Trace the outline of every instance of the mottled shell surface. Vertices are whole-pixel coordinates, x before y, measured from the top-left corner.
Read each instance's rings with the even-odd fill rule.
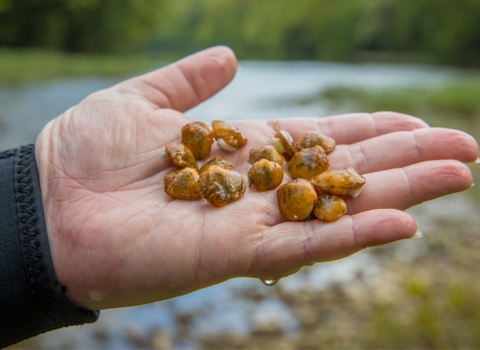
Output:
[[[308,179],[327,170],[329,166],[329,162],[325,152],[321,147],[317,145],[311,148],[302,149],[293,156],[289,163],[288,168],[289,172],[293,178],[301,178]]]
[[[199,184],[200,195],[204,198],[211,204],[218,207],[222,207],[228,204],[236,201],[242,198],[246,189],[246,184],[245,180],[238,172],[221,168],[217,166],[210,166],[207,170],[200,175]]]
[[[182,143],[170,143],[165,146],[165,151],[167,155],[172,161],[175,165],[182,168],[185,167],[190,167],[195,169],[199,169],[198,168],[197,162],[191,150]]]
[[[228,170],[232,170],[233,169],[233,165],[229,160],[224,157],[220,156],[215,156],[215,157],[204,163],[200,169],[200,174],[206,171],[209,167],[213,166],[217,166],[224,169]]]
[[[333,170],[326,171],[311,178],[310,180],[314,185],[331,194],[338,195],[345,195],[349,194],[355,197],[358,195],[363,188],[366,182],[365,178],[359,174],[354,168],[350,167],[345,169]]]
[[[194,156],[197,160],[201,160],[207,158],[211,151],[211,147],[213,143],[213,138],[212,134],[210,130],[206,124],[202,122],[193,122],[187,124],[182,127],[182,143],[188,147],[192,152]]]
[[[284,157],[271,145],[268,145],[256,148],[250,150],[249,157],[248,161],[252,164],[262,159],[265,159],[279,164],[283,168],[286,163],[285,157]]]
[[[318,132],[308,132],[300,139],[295,142],[295,147],[297,152],[302,149],[309,148],[313,147],[317,145],[323,148],[326,153],[329,153],[335,149],[336,143],[334,139]]]
[[[199,175],[196,169],[187,167],[168,173],[164,178],[164,189],[167,194],[175,198],[185,200],[200,200],[200,195],[198,185]]]
[[[289,157],[293,157],[293,156],[296,152],[296,150],[292,136],[288,132],[284,130],[279,130],[275,135],[275,137],[279,139],[285,151],[285,154]]]
[[[284,176],[284,172],[282,168],[278,163],[270,161],[265,159],[261,159],[253,164],[248,170],[248,174],[249,184],[254,187],[258,191],[262,192],[275,189],[282,183]]]
[[[240,147],[244,145],[247,141],[247,139],[243,137],[241,133],[232,123],[224,121],[218,120],[213,120],[212,123],[213,133],[216,140],[223,139],[226,144],[233,147]]]
[[[283,185],[277,189],[278,206],[282,215],[289,220],[298,221],[305,219],[309,216],[318,200],[317,192],[312,184],[307,180],[299,178],[289,182]]]
[[[342,216],[347,212],[347,207],[345,202],[342,198],[332,195],[323,195],[318,197],[318,202],[315,206],[313,210],[314,215],[320,220],[330,222],[338,220]]]

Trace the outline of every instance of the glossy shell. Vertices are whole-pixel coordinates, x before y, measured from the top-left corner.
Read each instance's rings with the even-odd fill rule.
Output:
[[[249,185],[253,186],[258,191],[262,192],[275,189],[282,183],[284,176],[284,172],[282,168],[278,163],[270,161],[265,159],[261,159],[253,164],[249,169],[248,172]]]
[[[303,149],[296,153],[292,158],[289,163],[288,168],[289,172],[293,178],[301,178],[308,179],[327,170],[329,166],[329,162],[325,152],[320,146],[313,146],[315,147]]]
[[[168,173],[164,178],[164,189],[167,194],[175,198],[185,200],[196,200],[200,199],[200,195],[198,185],[199,176],[198,171],[192,168],[187,167]]]
[[[359,174],[354,168],[350,167],[346,169],[334,170],[330,170],[315,176],[310,179],[313,184],[323,190],[331,194],[338,195],[351,195],[355,198],[361,192],[366,182],[365,178]]]
[[[277,192],[278,204],[281,214],[289,220],[298,221],[305,219],[309,216],[318,200],[317,192],[312,184],[307,180],[299,178],[285,184],[278,188]]]
[[[250,150],[248,162],[252,164],[262,159],[265,159],[279,164],[282,168],[285,166],[286,162],[285,158],[271,145],[259,147]]]
[[[217,120],[212,121],[213,135],[216,140],[223,139],[226,144],[232,147],[240,147],[244,145],[247,141],[240,132],[234,125],[229,122]]]
[[[229,160],[224,157],[220,156],[215,156],[215,157],[204,163],[200,169],[199,173],[201,174],[202,173],[206,171],[209,167],[214,166],[219,166],[219,167],[227,170],[231,170],[233,169],[233,165]]]
[[[165,146],[165,151],[167,155],[172,161],[175,165],[182,168],[185,167],[190,167],[195,169],[199,169],[198,168],[197,162],[193,154],[190,149],[181,143],[170,143]]]
[[[200,195],[204,198],[211,204],[218,207],[221,207],[238,200],[242,198],[246,189],[246,183],[243,177],[237,171],[223,169],[217,166],[210,166],[207,170],[200,175],[199,184]]]
[[[326,153],[329,153],[335,149],[336,143],[334,139],[328,136],[322,134],[318,132],[308,132],[300,139],[295,142],[295,147],[297,152],[302,149],[309,148],[313,147],[317,145],[323,148]]]
[[[207,158],[211,151],[211,147],[213,143],[213,137],[211,132],[206,124],[202,122],[194,122],[186,124],[182,128],[182,143],[188,147],[192,152],[194,156],[197,160],[201,160]]]
[[[318,201],[313,210],[314,215],[320,220],[330,222],[338,220],[342,216],[347,212],[347,208],[346,204],[342,198],[332,195],[323,195],[318,197]]]
[[[275,138],[279,139],[282,146],[286,155],[289,157],[294,157],[292,156],[296,153],[296,149],[293,140],[292,136],[288,132],[284,130],[280,130],[275,134]]]

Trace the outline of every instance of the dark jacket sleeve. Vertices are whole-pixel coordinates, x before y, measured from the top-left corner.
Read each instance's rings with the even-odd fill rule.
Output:
[[[47,331],[67,326],[94,322],[98,319],[99,312],[76,308],[64,294],[65,287],[60,286],[56,278],[50,252],[43,209],[38,173],[33,145],[27,145],[0,153],[0,348]]]

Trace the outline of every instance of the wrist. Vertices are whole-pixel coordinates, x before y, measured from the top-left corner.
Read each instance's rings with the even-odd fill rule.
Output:
[[[2,203],[0,218],[0,242],[2,260],[0,262],[0,285],[5,286],[0,289],[1,296],[0,307],[2,336],[0,346],[8,344],[55,328],[95,321],[99,314],[93,312],[78,309],[69,302],[57,280],[51,257],[37,167],[33,145],[28,145],[0,153],[0,195]]]

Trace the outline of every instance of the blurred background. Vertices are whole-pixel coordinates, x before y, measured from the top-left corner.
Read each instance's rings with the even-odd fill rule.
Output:
[[[176,59],[213,45],[228,45],[235,51],[240,61],[237,76],[229,86],[210,100],[186,113],[192,118],[205,121],[216,119],[263,119],[302,116],[322,117],[341,113],[391,110],[420,116],[432,126],[462,129],[480,140],[480,0],[414,0],[261,0],[0,0],[0,148],[5,149],[33,141],[46,123],[91,93],[134,75],[160,67]],[[13,348],[76,349],[110,348],[115,349],[182,349],[235,348],[239,349],[378,348],[480,348],[480,291],[478,267],[480,262],[480,185],[464,192],[425,203],[409,210],[417,221],[425,237],[366,250],[343,260],[308,267],[270,287],[252,279],[238,279],[172,300],[140,307],[103,311],[98,323],[51,332],[17,344]],[[476,183],[480,184],[480,164],[470,164]]]

